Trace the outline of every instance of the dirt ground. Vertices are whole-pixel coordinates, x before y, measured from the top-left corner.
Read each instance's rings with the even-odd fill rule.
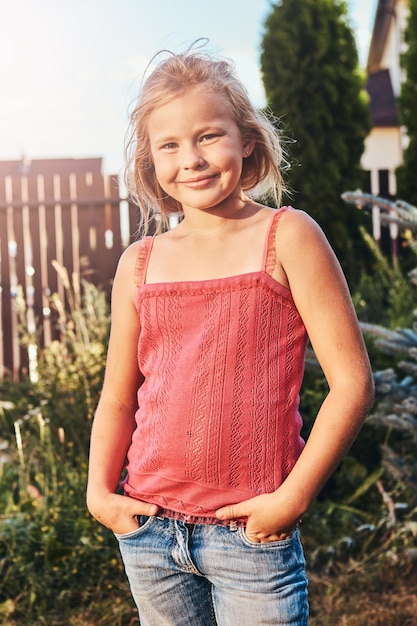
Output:
[[[404,572],[398,566],[392,570],[381,569],[370,572],[355,572],[348,574],[344,574],[334,578],[329,577],[321,578],[310,574],[310,605],[311,611],[310,626],[417,626],[417,566],[408,565]]]

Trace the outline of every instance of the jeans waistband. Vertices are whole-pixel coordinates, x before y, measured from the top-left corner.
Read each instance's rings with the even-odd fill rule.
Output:
[[[218,518],[210,516],[202,516],[190,515],[180,512],[160,508],[158,513],[157,518],[162,519],[166,518],[171,519],[189,524],[198,525],[198,524],[215,525],[230,527],[231,530],[235,530],[239,527],[246,527],[246,520],[242,519],[232,520],[219,520]]]

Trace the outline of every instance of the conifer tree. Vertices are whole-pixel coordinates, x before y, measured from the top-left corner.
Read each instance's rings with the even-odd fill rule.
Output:
[[[362,246],[358,232],[359,213],[347,208],[339,197],[344,191],[358,188],[362,181],[360,159],[364,149],[364,141],[370,128],[368,99],[364,89],[364,77],[359,70],[357,50],[352,30],[349,23],[346,2],[342,0],[282,0],[274,3],[266,20],[261,52],[261,66],[268,105],[276,117],[280,119],[286,137],[290,140],[287,146],[291,167],[286,178],[291,190],[290,203],[308,212],[321,224],[347,272],[352,269],[352,257],[358,257],[356,248]]]
[[[406,50],[401,58],[401,64],[405,74],[405,80],[402,86],[399,102],[400,107],[401,123],[405,126],[409,142],[404,154],[404,163],[397,171],[398,189],[398,197],[412,204],[417,206],[417,0],[409,0],[410,10],[405,36]]]

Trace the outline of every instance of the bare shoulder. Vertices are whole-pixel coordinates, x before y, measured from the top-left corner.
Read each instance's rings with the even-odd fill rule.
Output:
[[[286,276],[284,284],[289,285],[294,294],[299,286],[307,290],[313,285],[325,284],[337,277],[339,284],[345,281],[338,261],[323,231],[316,221],[304,211],[293,209],[282,214],[278,226],[276,236],[276,252],[277,266],[276,273],[277,279],[283,282],[282,275]]]
[[[141,244],[141,239],[130,244],[123,252],[120,257],[119,261],[119,265],[122,264],[124,265],[127,264],[135,263],[138,255]]]
[[[299,209],[292,209],[284,212],[281,216],[278,228],[280,239],[282,238],[285,242],[288,239],[293,242],[299,239],[304,240],[305,237],[322,238],[326,239],[323,231],[317,222],[307,213]]]
[[[140,241],[135,241],[126,248],[122,253],[119,259],[116,272],[115,280],[121,275],[127,276],[130,272],[133,275],[139,252],[140,248]]]
[[[286,257],[292,258],[297,255],[304,259],[313,255],[315,256],[334,257],[334,253],[322,229],[316,221],[304,211],[296,209],[283,212],[278,225],[276,238],[277,258],[282,260]]]
[[[135,275],[135,269],[140,247],[140,240],[129,245],[124,251],[120,257],[117,267],[113,285],[113,301],[117,296],[117,299],[123,299],[127,297],[134,302],[136,292]]]

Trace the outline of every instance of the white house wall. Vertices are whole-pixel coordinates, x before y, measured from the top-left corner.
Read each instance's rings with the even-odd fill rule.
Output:
[[[407,22],[409,8],[407,0],[398,0],[396,4],[395,11],[396,19],[392,19],[385,47],[383,56],[381,60],[381,68],[385,68],[390,70],[392,85],[395,96],[399,95],[401,88],[401,84],[403,80],[403,73],[400,67],[400,56],[404,49],[404,32]]]
[[[381,127],[372,129],[365,142],[365,148],[361,163],[364,170],[369,171],[371,175],[371,192],[377,195],[379,194],[378,181],[378,172],[381,170],[388,170],[389,174],[390,193],[394,196],[396,192],[395,185],[395,171],[402,162],[401,133],[399,127]]]
[[[372,129],[365,142],[365,150],[362,159],[362,165],[364,169],[369,170],[374,168],[379,169],[395,169],[402,163],[402,155],[400,129],[397,127],[381,127]]]

